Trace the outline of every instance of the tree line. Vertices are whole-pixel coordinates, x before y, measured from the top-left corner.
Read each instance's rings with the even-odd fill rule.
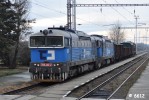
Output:
[[[29,57],[26,56],[29,56],[29,50],[27,46],[27,42],[19,42],[21,41],[20,38],[23,34],[25,34],[30,30],[29,23],[30,23],[33,21],[28,19],[28,13],[30,6],[29,0],[0,0],[0,59],[2,63],[10,68],[16,68],[17,65],[23,57],[23,55],[24,55],[24,59],[28,58],[27,59],[29,60]],[[24,61],[25,60],[23,60],[21,63]],[[25,63],[29,63],[29,61],[28,62]],[[25,54],[23,53],[27,53]]]
[[[0,64],[2,61],[2,63],[10,68],[16,68],[17,64],[20,63],[18,64],[28,65],[30,61],[28,44],[26,41],[24,42],[21,41],[22,36],[25,34],[25,35],[29,33],[31,27],[29,27],[29,23],[32,23],[33,21],[32,19],[28,19],[29,10],[30,8],[30,4],[29,0],[0,0]],[[121,31],[120,27],[121,27],[120,23],[116,23],[116,25],[112,28],[110,34],[109,32],[110,37],[114,42],[119,43],[123,41],[124,39],[124,32]]]

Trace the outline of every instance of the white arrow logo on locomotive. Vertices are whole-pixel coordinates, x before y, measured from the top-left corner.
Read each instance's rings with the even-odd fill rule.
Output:
[[[47,57],[47,60],[55,60],[55,51],[53,50],[48,50],[48,54],[52,55],[49,57]]]
[[[45,50],[39,50],[40,54],[40,59],[43,60],[55,60],[55,51],[53,50],[48,50],[48,52]]]

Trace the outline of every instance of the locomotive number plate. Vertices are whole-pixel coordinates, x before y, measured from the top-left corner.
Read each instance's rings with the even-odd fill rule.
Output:
[[[49,67],[52,65],[48,63],[41,63],[40,66],[44,66]]]

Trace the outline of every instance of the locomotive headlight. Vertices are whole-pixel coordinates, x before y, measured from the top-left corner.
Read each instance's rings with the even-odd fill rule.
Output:
[[[56,65],[59,66],[59,64]]]
[[[56,66],[56,64],[53,64],[53,66]]]
[[[37,64],[34,64],[35,67]]]
[[[48,34],[48,30],[43,30],[43,34],[46,35]]]
[[[39,64],[36,65],[39,66]]]

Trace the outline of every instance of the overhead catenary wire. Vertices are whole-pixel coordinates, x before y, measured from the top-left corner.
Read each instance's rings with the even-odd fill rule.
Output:
[[[42,7],[46,9],[48,9],[54,12],[59,13],[65,15],[67,15],[65,12],[58,10],[50,8],[44,5],[41,4],[43,3],[39,3],[31,2],[34,4],[38,6]],[[130,22],[128,23],[135,24],[131,21],[127,18],[127,17],[122,14],[117,10],[113,7],[110,7],[114,10],[126,20]],[[102,27],[102,25],[100,24],[95,23],[95,22],[88,21],[84,19],[82,19],[77,17],[76,19],[78,19],[91,24]],[[106,3],[108,3],[104,0],[102,0]]]
[[[32,11],[28,11],[31,13],[37,16],[44,18],[48,18],[48,16],[46,16],[36,13]],[[60,21],[64,21],[59,19],[54,19],[54,20],[59,22]]]
[[[67,14],[61,11],[57,10],[47,7],[44,5],[39,4],[34,2],[31,2],[32,4],[42,7],[46,9],[48,9],[54,12],[61,13],[59,14],[67,15]]]
[[[122,5],[123,9],[124,9],[129,13],[132,15],[134,14],[128,10],[123,6]],[[114,0],[119,4],[121,4],[116,0]]]
[[[132,22],[123,15],[117,10],[113,7],[110,7],[121,16],[130,23],[133,24],[135,23]],[[108,1],[104,0],[103,1],[107,4],[107,2]]]
[[[33,4],[37,6],[39,6],[54,12],[59,13],[59,14],[67,15],[67,13],[57,10],[48,7],[42,3],[36,1],[36,2],[32,2],[32,1],[30,1]],[[88,21],[84,19],[79,18],[77,16],[76,19],[92,24],[93,25],[99,26],[102,27],[102,25],[96,24],[97,23],[91,22],[91,21]],[[39,5],[38,3],[40,3]],[[37,2],[37,3],[36,2]],[[37,14],[36,14],[37,15]]]

